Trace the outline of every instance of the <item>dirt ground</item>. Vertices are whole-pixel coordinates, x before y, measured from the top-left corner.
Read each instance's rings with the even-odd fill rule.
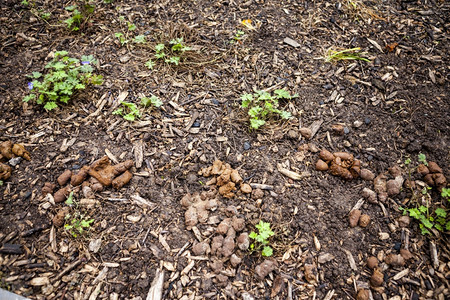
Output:
[[[83,1],[35,1],[3,0],[0,5],[0,142],[22,143],[32,159],[2,160],[13,169],[0,187],[0,287],[32,299],[145,299],[152,286],[166,299],[446,299],[450,296],[449,231],[433,229],[423,236],[417,220],[403,216],[399,208],[413,208],[421,205],[448,210],[450,202],[437,191],[447,185],[432,186],[416,170],[420,153],[430,162],[435,162],[449,178],[449,28],[450,2],[437,0],[335,1],[220,0],[148,1],[93,1],[95,11],[82,21],[79,31],[70,31],[64,22],[71,14],[65,7],[76,4],[81,10]],[[69,103],[49,111],[34,102],[23,103],[31,72],[45,72],[44,66],[52,59],[52,52],[66,50],[70,56],[93,55],[98,61],[94,71],[104,76],[104,83],[78,92]],[[80,187],[71,187],[74,203],[56,202],[56,194],[41,192],[46,182],[55,184],[54,192],[61,188],[56,180],[66,170],[77,173],[106,155],[113,164],[131,160],[131,181],[118,189],[108,186],[93,194]],[[250,128],[247,111],[241,108],[241,95],[259,90],[273,91],[282,88],[299,97],[280,102],[283,109],[292,113],[290,120],[271,119],[257,131]],[[322,149],[351,154],[362,166],[383,182],[399,180],[401,189],[383,198],[371,176],[349,180],[315,169]],[[268,241],[274,252],[269,258],[247,248],[254,240],[247,238],[261,220],[270,223],[274,234]],[[159,97],[163,103],[160,108],[141,108],[141,117],[131,122],[113,113],[123,101],[139,105],[141,95]],[[180,38],[189,48],[178,65],[155,59],[155,45]],[[365,60],[325,61],[329,49],[342,50],[359,47]],[[76,215],[92,222],[81,235],[73,236],[67,226]],[[348,218],[354,208],[371,218],[367,226],[350,226]],[[226,170],[237,172],[242,179],[225,181],[236,188],[225,194],[220,183]],[[224,165],[210,177],[207,168],[220,162]],[[378,194],[373,202],[363,194],[366,188]],[[145,35],[146,43],[132,42],[136,35]],[[122,45],[115,34],[121,32],[128,41]],[[377,267],[368,266],[368,257],[376,257]],[[162,286],[153,279],[163,272]],[[151,70],[145,64],[150,58],[155,64]],[[62,225],[54,220],[59,213]]]

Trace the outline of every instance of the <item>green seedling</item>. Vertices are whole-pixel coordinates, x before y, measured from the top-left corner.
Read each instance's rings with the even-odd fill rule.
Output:
[[[130,121],[134,121],[139,118],[141,118],[142,115],[137,105],[133,103],[127,102],[121,102],[122,107],[119,108],[113,112],[114,115],[118,115],[122,116],[125,120]],[[151,96],[150,98],[146,97],[141,97],[141,104],[144,108],[153,107],[159,107],[163,104],[161,100],[157,97],[155,96]]]
[[[122,107],[119,108],[113,112],[114,115],[118,115],[122,116],[125,120],[130,121],[135,121],[135,119],[140,118],[141,114],[136,104],[128,102],[121,102]]]
[[[242,43],[242,39],[243,40],[245,36],[245,32],[241,30],[238,30],[230,42],[232,44],[236,42]]]
[[[258,224],[254,226],[258,229],[258,233],[252,231],[249,236],[252,239],[256,241],[250,245],[250,250],[254,251],[257,250],[261,249],[261,252],[262,256],[269,257],[267,256],[272,256],[273,252],[272,247],[268,246],[269,242],[269,238],[274,235],[274,233],[271,229],[271,224],[260,220],[259,224]]]
[[[158,108],[158,107],[162,106],[163,102],[156,96],[152,95],[150,98],[146,97],[142,97],[141,100],[141,105],[145,107],[149,107],[153,106]]]
[[[359,60],[363,61],[370,62],[370,60],[361,56],[364,53],[358,52],[361,50],[358,46],[357,48],[347,49],[342,50],[338,51],[330,49],[327,52],[325,59],[326,62],[340,61],[343,60]]]
[[[91,4],[87,1],[86,0],[84,4],[79,10],[77,5],[73,5],[65,7],[66,10],[70,12],[71,16],[63,22],[67,23],[67,28],[73,31],[79,31],[82,24],[87,21],[90,15],[94,12],[95,6]]]
[[[93,74],[94,69],[92,65],[96,65],[97,61],[92,55],[81,57],[81,63],[78,59],[67,56],[67,51],[56,51],[53,60],[44,67],[49,70],[43,78],[43,74],[39,72],[33,72],[29,77],[33,80],[27,84],[31,93],[23,98],[24,103],[34,99],[37,104],[43,104],[46,110],[51,110],[58,107],[58,101],[67,104],[72,97],[79,91],[84,89],[90,84],[95,85],[99,85],[103,83],[103,76]],[[43,81],[39,81],[42,77]]]
[[[290,112],[279,109],[279,100],[285,99],[289,100],[299,96],[296,94],[292,96],[284,89],[279,89],[274,91],[274,95],[264,91],[257,91],[253,94],[246,93],[241,96],[241,108],[248,109],[248,113],[250,121],[250,127],[254,129],[258,129],[265,124],[268,119],[278,116],[282,119],[290,119],[291,117]]]
[[[442,188],[441,195],[441,197],[449,201],[450,203],[450,188]]]
[[[115,38],[116,36],[119,40],[122,46],[124,46],[127,42],[128,44],[128,40],[125,37],[123,33],[120,32],[116,32],[115,34]]]
[[[426,166],[428,166],[428,162],[427,162],[425,154],[419,153],[418,156],[418,161],[422,163]]]
[[[75,212],[72,214],[67,214],[65,217],[66,223],[65,221],[64,229],[70,233],[76,239],[79,235],[83,235],[91,226],[95,219],[89,219],[85,217],[85,215],[76,210],[78,207],[77,203],[73,200],[73,192],[71,192],[65,202],[68,206],[72,207],[75,206]]]
[[[3,181],[1,179],[0,181],[0,186],[4,185],[3,184]]]
[[[155,61],[154,63],[150,58],[145,64],[145,66],[149,68],[149,69],[153,69],[155,65]]]
[[[176,38],[169,42],[170,47],[167,47],[162,43],[157,44],[155,47],[155,55],[156,59],[164,59],[164,62],[171,64],[179,65],[184,52],[191,50],[191,48],[187,46],[183,43],[183,38]]]
[[[404,215],[409,214],[410,217],[419,221],[419,227],[423,235],[431,234],[430,229],[434,228],[439,231],[450,231],[450,221],[447,216],[448,216],[446,209],[438,206],[431,198],[431,194],[432,188],[428,186],[424,186],[421,190],[414,190],[411,186],[411,202],[414,207],[407,208],[399,207]],[[407,158],[404,163],[408,170],[408,175],[410,182],[412,179],[412,172],[418,167],[411,167],[411,159]],[[443,188],[441,192],[442,198],[450,200],[450,193],[449,189]],[[425,154],[420,153],[418,156],[418,162],[428,166]]]
[[[139,43],[141,44],[146,43],[146,40],[144,35],[137,35],[136,37],[135,35],[134,41],[135,43]]]

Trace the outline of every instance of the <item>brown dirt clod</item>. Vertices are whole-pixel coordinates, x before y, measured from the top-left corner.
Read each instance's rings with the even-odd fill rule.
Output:
[[[48,194],[53,194],[53,190],[55,189],[56,185],[50,182],[45,182],[43,187],[41,191],[43,196],[46,196]]]
[[[68,196],[70,193],[70,189],[69,185],[58,190],[54,195],[54,199],[55,203],[59,203],[65,201]]]
[[[252,189],[250,185],[248,184],[241,184],[240,189],[242,193],[247,194],[251,193],[252,191]]]
[[[428,167],[423,164],[419,164],[417,168],[417,172],[423,176],[424,176],[430,173],[429,169],[428,168]]]
[[[320,171],[324,171],[328,170],[328,164],[324,161],[320,159],[316,162],[315,168],[316,166],[316,170]]]
[[[10,178],[12,170],[10,166],[2,163],[0,163],[0,180],[6,180]]]
[[[382,272],[377,268],[375,268],[372,275],[370,279],[370,284],[374,287],[378,287],[382,286],[382,285],[384,281],[384,276]]]
[[[71,181],[70,182],[72,186],[77,186],[81,184],[87,178],[89,170],[89,167],[87,166],[83,166],[79,171],[77,174],[73,174],[71,177]]]
[[[349,223],[351,228],[352,228],[356,227],[361,216],[361,211],[357,209],[353,209],[349,214]]]
[[[129,171],[127,170],[113,180],[112,182],[112,186],[116,189],[120,189],[121,188],[130,181],[132,177],[132,173]]]
[[[396,267],[403,266],[405,263],[405,261],[403,257],[399,254],[394,254],[390,253],[392,254],[387,255],[385,259],[385,263],[394,267]]]
[[[320,159],[321,159],[326,162],[330,162],[331,161],[335,159],[333,158],[335,158],[333,154],[327,150],[323,149],[319,154]]]
[[[374,256],[372,256],[367,259],[367,264],[368,268],[372,269],[372,270],[377,267],[378,267],[378,259]]]
[[[0,144],[0,152],[2,156],[8,160],[12,158],[13,157],[12,146],[13,148],[13,143],[10,141],[5,141]]]
[[[364,289],[360,289],[357,294],[356,299],[357,300],[368,300],[370,299],[370,295],[368,290]]]
[[[371,181],[374,180],[375,176],[373,172],[367,169],[363,168],[363,170],[362,168],[360,172],[360,176],[363,180],[367,181]]]
[[[440,168],[438,164],[435,162],[432,161],[428,162],[428,168],[431,174],[432,173],[443,173],[442,168]]]
[[[66,185],[71,178],[72,176],[72,171],[68,169],[67,168],[57,179],[57,181],[60,186],[62,186]]]
[[[23,145],[19,144],[14,144],[12,148],[12,152],[17,156],[22,157],[28,161],[32,160],[31,159],[29,152],[25,149]]]
[[[370,223],[371,219],[369,215],[365,214],[364,214],[360,216],[359,221],[359,226],[364,228],[367,227]]]

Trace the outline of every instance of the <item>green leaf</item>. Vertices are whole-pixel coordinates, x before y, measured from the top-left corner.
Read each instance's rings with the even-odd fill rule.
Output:
[[[91,219],[89,220],[81,220],[80,226],[81,224],[81,226],[87,228],[85,227],[90,227],[90,225],[94,220],[95,219]]]
[[[159,43],[161,44],[157,44],[155,47],[155,51],[157,52],[159,52],[163,51],[165,46],[163,45],[165,44]]]
[[[410,217],[412,217],[419,220],[421,215],[421,214],[418,209],[414,208],[410,209],[408,209],[408,211],[410,215]]]
[[[116,32],[115,35],[118,39],[119,38],[123,37],[123,33],[120,32]]]
[[[156,58],[160,59],[164,57],[165,55],[165,53],[163,52],[159,52],[161,53],[156,53],[155,56]]]
[[[409,158],[407,158],[404,163],[407,167],[411,162],[411,159]]]
[[[256,106],[252,107],[248,112],[248,115],[253,118],[257,118],[262,111],[263,110],[262,108],[258,106]]]
[[[56,103],[52,101],[48,102],[47,102],[44,107],[44,109],[48,110],[49,111],[54,109],[58,107]]]
[[[180,57],[173,56],[175,57],[170,57],[170,59],[166,59],[165,62],[168,63],[172,63],[176,65],[179,65]]]
[[[66,205],[72,205],[73,203],[73,191],[71,192],[70,193],[66,201],[65,202]]]
[[[422,205],[419,207],[419,210],[420,212],[425,213],[428,211],[428,208]]]
[[[422,163],[427,166],[428,166],[428,162],[427,162],[425,154],[419,153],[418,157],[418,161]]]
[[[42,73],[38,72],[32,72],[32,78],[37,79],[41,77],[42,75]]]
[[[290,119],[292,115],[291,114],[290,112],[284,111],[280,111],[279,113],[281,118],[284,119]]]
[[[145,36],[143,35],[137,35],[136,37],[135,35],[134,42],[137,43],[145,43],[146,41]]]
[[[445,218],[447,215],[447,211],[446,213],[445,209],[441,208],[436,208],[435,212],[438,217],[439,217]]]
[[[149,97],[151,98],[146,97],[142,97],[141,99],[141,103],[144,107],[148,107],[148,106],[152,105],[156,107],[160,107],[163,103],[158,97],[153,95],[153,96]]]
[[[252,119],[250,119],[250,124],[252,128],[257,129],[266,123],[264,120]]]
[[[291,99],[291,97],[289,93],[289,92],[284,89],[278,89],[274,91],[274,94],[278,95],[277,96],[277,98],[286,99]]]
[[[262,253],[261,251],[262,256],[269,257],[273,255],[273,251],[271,247],[267,246],[265,246],[262,251]]]
[[[136,25],[130,22],[127,22],[128,30],[130,31],[134,31],[136,29]]]
[[[124,114],[123,118],[128,121],[135,121],[135,115],[133,113],[129,113],[125,115]]]
[[[101,75],[93,75],[91,79],[91,83],[95,85],[101,85],[103,82],[103,76]]]
[[[448,222],[447,222],[445,226],[446,230],[446,231],[450,231],[450,221]]]
[[[68,11],[72,11],[76,9],[77,7],[77,5],[70,5],[72,6],[68,6],[64,8]]]
[[[149,60],[145,63],[145,66],[149,68],[150,69],[154,69],[152,68],[156,65],[155,64],[151,59]]]
[[[443,231],[443,228],[441,224],[435,224],[434,226],[437,230],[442,231]]]
[[[79,70],[83,73],[92,73],[94,69],[93,68],[91,65],[87,64],[80,66]]]
[[[26,96],[25,96],[22,101],[25,102],[29,102],[27,101],[33,100],[37,97],[36,96],[35,94],[30,94]]]
[[[244,93],[241,97],[241,99],[243,102],[244,103],[245,100],[247,104],[248,103],[249,103],[253,101],[253,95],[248,93]],[[245,104],[242,104],[242,107],[246,107],[249,105],[245,106],[243,105]]]
[[[422,224],[419,224],[419,228],[421,229],[421,234],[423,235],[427,234],[431,234],[427,228]]]
[[[255,232],[251,232],[249,235],[249,238],[253,239],[257,239],[255,238],[259,235]]]
[[[449,198],[450,201],[450,188],[442,188],[441,196],[444,198]]]
[[[119,108],[117,109],[111,113],[114,115],[123,115],[123,108]]]
[[[421,216],[420,220],[424,226],[428,228],[432,228],[433,227],[433,223],[424,216],[422,214],[422,218]]]

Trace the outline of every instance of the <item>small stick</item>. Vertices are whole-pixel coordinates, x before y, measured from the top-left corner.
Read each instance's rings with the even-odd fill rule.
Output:
[[[81,257],[81,258],[77,260],[71,264],[69,265],[54,278],[50,281],[53,282],[55,282],[59,280],[60,278],[73,269],[79,265],[83,260],[84,262],[84,257]]]

